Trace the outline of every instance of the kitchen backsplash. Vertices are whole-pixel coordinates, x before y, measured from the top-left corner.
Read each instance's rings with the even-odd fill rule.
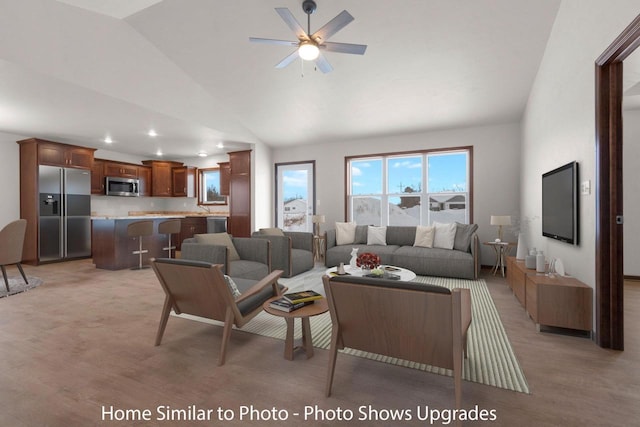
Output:
[[[120,216],[126,216],[131,211],[157,211],[178,212],[191,211],[200,213],[204,211],[203,209],[198,207],[196,198],[189,198],[133,197],[101,196],[91,195],[91,211],[99,215]],[[219,212],[228,212],[229,208],[227,204],[218,206],[207,206],[212,213]]]

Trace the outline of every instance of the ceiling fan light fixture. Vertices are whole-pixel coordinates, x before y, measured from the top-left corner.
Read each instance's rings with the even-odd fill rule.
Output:
[[[319,50],[318,46],[310,42],[302,42],[298,49],[298,54],[301,59],[308,61],[312,61],[317,59],[319,55]]]

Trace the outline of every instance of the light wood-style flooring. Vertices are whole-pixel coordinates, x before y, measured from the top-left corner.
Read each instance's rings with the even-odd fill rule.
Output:
[[[300,353],[293,362],[283,359],[283,342],[234,330],[224,367],[216,366],[222,328],[171,317],[161,347],[153,344],[164,296],[151,270],[114,272],[95,269],[89,259],[35,267],[25,266],[26,275],[41,277],[46,283],[37,289],[0,300],[0,426],[171,426],[175,425],[268,426],[327,426],[351,424],[344,422],[310,419],[304,421],[304,407],[332,410],[324,415],[337,415],[337,411],[353,410],[355,420],[360,416],[359,407],[370,405],[375,410],[411,410],[412,421],[351,421],[358,426],[409,426],[446,425],[416,419],[417,408],[453,409],[454,402],[452,378],[339,354],[331,398],[323,396],[328,360],[327,351],[318,349],[309,361]],[[625,287],[625,352],[605,350],[586,338],[539,332],[510,291],[504,279],[482,271],[531,390],[529,395],[463,381],[463,408],[495,410],[497,421],[464,425],[527,426],[640,426],[640,284],[629,282]],[[156,408],[188,409],[194,405],[199,409],[213,409],[212,421],[163,421]],[[152,421],[102,421],[102,410],[112,408],[120,410],[150,410]],[[289,421],[239,421],[240,408],[252,406],[264,415],[273,415],[273,409],[288,411]],[[217,408],[230,409],[236,419],[218,422]],[[10,266],[10,275],[19,274]]]

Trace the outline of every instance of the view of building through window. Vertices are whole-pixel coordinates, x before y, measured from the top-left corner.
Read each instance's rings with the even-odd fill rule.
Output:
[[[349,219],[359,224],[378,225],[405,225],[409,226],[439,222],[455,222],[468,223],[469,219],[470,158],[470,149],[449,151],[432,151],[421,153],[354,158],[348,159],[349,185],[348,203],[349,207]]]
[[[315,198],[313,182],[314,170],[315,166],[313,162],[303,162],[291,164],[276,164],[277,188],[277,198],[276,202],[277,206],[277,226],[287,231],[312,231],[311,215],[313,215],[314,210],[314,206],[313,202]]]

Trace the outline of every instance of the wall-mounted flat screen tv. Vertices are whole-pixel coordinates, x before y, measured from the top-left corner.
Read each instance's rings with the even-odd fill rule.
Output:
[[[578,163],[574,161],[546,173],[542,174],[542,234],[547,237],[576,245],[578,244],[579,224],[578,171]]]

